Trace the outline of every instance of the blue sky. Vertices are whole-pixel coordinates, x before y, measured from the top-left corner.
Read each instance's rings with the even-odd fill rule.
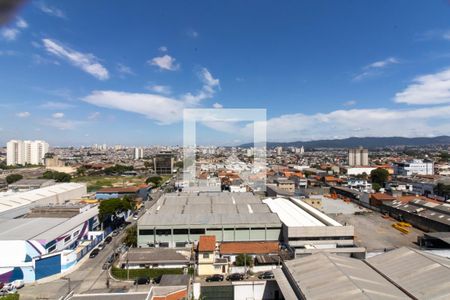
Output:
[[[182,109],[187,108],[267,108],[268,141],[287,141],[356,136],[434,136],[450,133],[450,3],[446,1],[153,1],[92,1],[88,2],[72,1],[36,1],[27,3],[0,31],[0,144],[12,138],[29,139],[45,139],[52,145],[89,145],[95,143],[134,145],[182,144]],[[228,144],[245,142],[250,139],[249,126],[237,122],[228,126],[205,124],[199,126],[199,142],[209,144]]]

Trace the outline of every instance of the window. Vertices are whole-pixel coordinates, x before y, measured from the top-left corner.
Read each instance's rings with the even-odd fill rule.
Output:
[[[176,245],[174,245],[178,248],[182,248],[187,246],[185,245],[188,243],[184,242],[176,242]]]
[[[210,253],[204,253],[203,256],[204,259],[208,259],[210,255],[208,254]]]
[[[70,235],[65,238],[64,237],[64,241],[65,243],[71,240],[71,236]]]
[[[168,248],[169,247],[169,243],[167,242],[162,242],[164,243],[159,243],[159,247],[164,248]]]
[[[80,231],[78,230],[73,233],[73,237],[79,236],[78,235]]]
[[[139,235],[154,235],[154,230],[150,229],[141,229],[143,230],[139,230]]]
[[[156,231],[156,235],[170,235],[171,233],[171,229],[157,229]]]
[[[179,235],[188,234],[188,229],[174,229],[174,235]]]
[[[48,254],[49,253],[53,252],[56,248],[56,245],[51,246],[48,250]]]
[[[205,229],[190,229],[190,234],[205,234]]]

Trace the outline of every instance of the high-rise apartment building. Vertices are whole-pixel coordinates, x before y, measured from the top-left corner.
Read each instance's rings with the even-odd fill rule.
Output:
[[[134,152],[134,159],[137,160],[142,159],[144,156],[144,149],[139,147],[136,147]]]
[[[39,140],[33,141],[12,140],[7,143],[7,165],[19,165],[31,164],[35,165],[39,164],[43,164],[45,155],[48,151],[49,147],[48,143]]]
[[[360,148],[355,148],[349,149],[348,154],[348,165],[351,166],[367,166],[369,165],[368,154],[368,149],[364,149],[363,147],[358,147]]]

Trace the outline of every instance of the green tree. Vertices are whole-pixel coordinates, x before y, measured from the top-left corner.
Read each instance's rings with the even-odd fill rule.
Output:
[[[379,192],[380,188],[381,190],[381,185],[378,183],[374,182],[372,185],[373,190],[376,190],[374,191]]]
[[[386,182],[389,176],[389,172],[385,169],[379,168],[376,169],[371,171],[370,176],[373,184],[374,183],[378,183],[381,187]]]
[[[99,218],[101,222],[103,222],[108,218],[106,217],[111,216],[125,211],[130,210],[134,207],[133,206],[130,199],[126,198],[120,199],[122,198],[111,198],[113,199],[102,200],[99,205]]]
[[[76,172],[78,176],[85,176],[87,171],[86,167],[82,166],[76,169],[78,170]]]
[[[118,164],[114,165],[114,166],[107,168],[104,169],[104,172],[106,175],[121,174],[127,171],[133,171],[135,167],[131,166],[127,166]]]
[[[6,177],[6,182],[9,184],[11,184],[17,181],[22,179],[23,177],[22,175],[18,174],[11,174]]]
[[[183,167],[183,161],[176,161],[178,162],[174,163],[174,167],[178,169],[182,169]]]
[[[42,178],[47,179],[52,179],[56,181],[57,182],[70,182],[72,177],[70,176],[72,175],[63,172],[51,171],[50,170],[43,173]]]
[[[253,265],[253,261],[252,257],[246,254],[239,254],[236,258],[235,264],[237,265],[235,266],[245,266],[250,267]]]
[[[154,176],[147,178],[146,183],[148,184],[152,183],[156,186],[159,186],[162,182],[163,178],[159,176]]]
[[[128,246],[131,247],[137,247],[137,225],[135,225],[127,229],[126,234],[126,235],[123,242]]]

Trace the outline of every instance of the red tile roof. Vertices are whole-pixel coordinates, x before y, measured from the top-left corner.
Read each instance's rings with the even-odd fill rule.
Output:
[[[226,243],[221,243],[220,248],[220,252],[223,256],[223,254],[265,254],[278,253],[279,247],[278,242],[224,242]]]
[[[212,235],[204,235],[200,237],[198,245],[198,251],[201,252],[213,252],[215,251],[216,237]]]
[[[374,193],[370,195],[371,198],[376,200],[383,201],[392,201],[397,199],[393,196],[388,194],[380,193]]]

